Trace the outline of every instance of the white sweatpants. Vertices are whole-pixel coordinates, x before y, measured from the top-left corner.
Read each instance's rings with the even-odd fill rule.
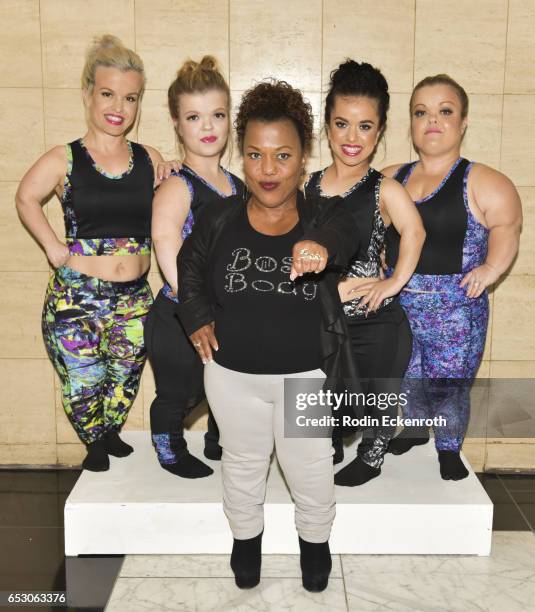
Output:
[[[264,522],[263,511],[266,489],[266,480],[274,444],[277,457],[295,504],[295,522],[298,533],[303,540],[314,543],[327,542],[335,515],[334,475],[332,459],[332,443],[330,438],[284,438],[284,378],[296,377],[325,379],[325,374],[320,370],[282,375],[258,375],[233,371],[212,362],[205,366],[204,377],[206,395],[220,431],[220,443],[223,449],[222,462],[223,506],[235,539],[247,539],[257,536],[263,529]]]

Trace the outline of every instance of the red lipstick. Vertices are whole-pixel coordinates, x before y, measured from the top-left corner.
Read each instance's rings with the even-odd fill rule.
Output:
[[[213,136],[207,136],[201,139],[201,142],[206,143],[214,143],[217,139],[217,137],[212,135]]]
[[[260,186],[265,190],[269,191],[274,189],[277,188],[279,183],[275,182],[259,182]]]

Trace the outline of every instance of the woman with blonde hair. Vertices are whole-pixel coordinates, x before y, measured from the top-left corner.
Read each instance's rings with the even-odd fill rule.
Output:
[[[173,173],[160,187],[154,199],[152,233],[158,261],[166,282],[159,293],[149,314],[145,331],[146,344],[156,383],[156,395],[150,411],[152,439],[161,467],[182,478],[198,478],[210,475],[213,471],[209,466],[189,453],[183,434],[183,420],[188,411],[203,398],[203,366],[176,316],[177,294],[177,277],[176,258],[183,240],[189,235],[195,222],[204,209],[235,195],[243,196],[244,186],[240,179],[223,168],[220,163],[229,136],[230,96],[229,88],[213,56],[204,56],[199,63],[188,59],[180,68],[168,91],[169,110],[184,157],[181,170]],[[206,437],[204,455],[209,459],[220,459],[219,433],[210,411]]]
[[[145,85],[145,74],[141,58],[114,36],[105,35],[94,41],[87,54],[82,76],[82,92],[88,129],[84,136],[66,145],[56,146],[41,157],[23,177],[15,198],[21,220],[42,247],[55,271],[50,280],[46,294],[42,323],[45,344],[60,380],[64,409],[81,441],[88,447],[82,466],[90,471],[103,471],[109,468],[108,454],[123,458],[134,450],[118,436],[137,393],[145,357],[143,325],[152,301],[152,295],[147,279],[151,249],[150,226],[154,181],[154,165],[163,160],[156,149],[127,140],[126,135],[136,121]],[[56,235],[42,210],[42,205],[51,192],[56,192],[63,208],[66,238],[64,242]]]

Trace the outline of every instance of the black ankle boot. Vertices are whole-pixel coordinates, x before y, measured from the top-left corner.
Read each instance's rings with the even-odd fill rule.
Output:
[[[119,436],[118,431],[114,430],[111,430],[106,433],[104,439],[105,439],[107,454],[117,457],[125,457],[129,455],[134,451],[133,447],[122,440]]]
[[[247,589],[255,587],[260,582],[261,560],[261,547],[263,530],[259,535],[253,538],[242,540],[234,539],[233,547],[230,562],[231,568],[234,573],[236,585],[242,589]]]
[[[328,542],[318,543],[311,543],[305,541],[299,536],[300,556],[300,562],[302,574],[302,582],[303,586],[307,591],[314,592],[319,592],[324,591],[328,584],[328,580],[332,567],[332,561]]]
[[[86,445],[87,451],[87,455],[82,463],[82,468],[89,471],[99,472],[108,470],[110,465],[108,455],[106,449],[105,438],[100,438],[100,439]]]
[[[205,457],[210,460],[217,461],[221,460],[222,456],[222,448],[219,444],[215,443],[205,443],[204,454]]]

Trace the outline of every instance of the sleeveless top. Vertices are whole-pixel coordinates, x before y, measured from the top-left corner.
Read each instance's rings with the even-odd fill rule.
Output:
[[[454,164],[436,189],[430,194],[415,203],[421,216],[426,234],[426,238],[416,270],[406,288],[418,289],[418,275],[462,275],[485,262],[487,248],[488,230],[474,217],[468,205],[467,186],[468,176],[473,163],[460,157]],[[386,243],[386,261],[389,267],[394,267],[398,258],[400,236],[392,225],[387,232]],[[402,166],[394,178],[405,186],[418,161]]]
[[[324,193],[321,188],[321,181],[326,169],[312,173],[305,186],[305,191],[307,198],[317,199],[326,204],[342,205],[353,215],[359,232],[355,239],[355,252],[350,262],[346,273],[346,277],[365,278],[373,278],[379,276],[381,264],[380,255],[383,249],[386,229],[380,211],[380,185],[385,175],[370,167],[367,173],[354,185],[341,195],[331,196]],[[346,317],[359,317],[366,316],[368,310],[359,306],[361,298],[356,298],[342,304]],[[380,309],[392,302],[394,298],[387,298],[381,303]]]
[[[95,163],[81,139],[66,144],[68,165],[61,202],[64,216],[66,240],[70,255],[137,255],[150,254],[151,246],[151,224],[154,172],[150,157],[144,147],[136,143],[127,141],[130,157],[128,169],[120,175],[108,174]]]
[[[223,168],[221,168],[225,174],[232,189],[232,193],[228,196],[209,183],[192,169],[184,164],[179,172],[172,171],[171,175],[180,177],[186,183],[190,196],[190,209],[182,229],[182,240],[186,239],[192,231],[195,220],[206,206],[223,199],[229,198],[237,195],[241,198],[245,196],[246,190],[244,183],[235,175]],[[161,290],[164,296],[178,304],[178,298],[173,293],[170,286],[166,281]]]

